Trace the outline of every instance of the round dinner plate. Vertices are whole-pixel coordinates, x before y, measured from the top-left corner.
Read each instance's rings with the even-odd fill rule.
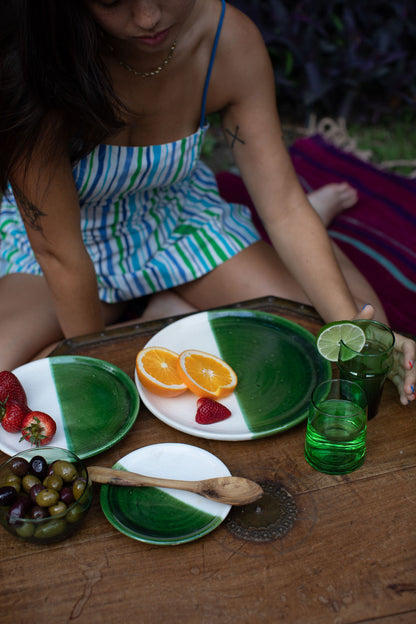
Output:
[[[133,425],[137,417],[140,401],[136,386],[127,374],[116,366],[99,359],[81,356],[57,356],[34,361],[17,368],[13,371],[24,387],[30,409],[48,413],[57,422],[57,431],[50,445],[71,450],[82,459],[95,455],[111,447],[123,438]],[[26,441],[19,442],[20,434],[8,433],[0,428],[0,450],[9,455],[13,455],[32,446]]]
[[[108,521],[119,531],[129,537],[146,543],[162,545],[175,545],[193,541],[204,536],[220,525],[230,511],[231,506],[207,499],[194,493],[167,488],[102,485],[100,499],[102,509]],[[190,445],[175,443],[165,443],[147,446],[131,452],[116,463],[113,468],[131,471],[148,476],[186,480],[198,480],[226,476],[230,476],[230,472],[220,459],[205,450]]]
[[[316,350],[314,336],[300,325],[272,314],[256,311],[231,309],[197,313],[172,323],[153,336],[145,346],[159,346],[168,348],[178,353],[188,348],[199,349],[220,357],[234,369],[238,377],[237,388],[233,394],[220,401],[231,410],[231,416],[222,422],[206,425],[196,424],[197,397],[189,391],[175,398],[166,398],[155,395],[142,386],[136,372],[135,379],[142,401],[157,418],[174,428],[197,437],[230,441],[248,440],[276,434],[294,426],[306,419],[311,394],[314,387],[322,381],[331,378],[331,366]]]

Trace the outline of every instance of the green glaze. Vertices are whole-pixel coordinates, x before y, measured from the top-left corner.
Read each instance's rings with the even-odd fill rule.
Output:
[[[307,416],[309,403],[313,388],[322,381],[331,378],[331,365],[319,355],[315,346],[315,337],[300,325],[272,314],[246,310],[222,310],[208,313],[208,317],[221,356],[237,373],[238,383],[235,393],[247,426],[253,433],[253,437],[261,437],[287,429],[304,420]]]
[[[50,357],[50,366],[61,410],[68,448],[72,450],[81,458],[92,456],[112,446],[124,436],[136,420],[139,407],[139,397],[134,383],[122,370],[102,360],[80,356]]]
[[[100,501],[104,513],[113,526],[123,533],[133,538],[150,543],[161,544],[177,544],[194,540],[204,535],[215,528],[222,522],[222,518],[211,515],[179,500],[163,491],[152,487],[132,488],[103,485],[101,489]]]
[[[180,544],[198,539],[217,528],[228,514],[230,507],[188,492],[180,492],[176,490],[164,490],[154,487],[134,487],[110,485],[101,486],[100,502],[103,512],[109,522],[122,533],[136,540],[152,544],[167,545]],[[199,478],[208,478],[214,476],[229,476],[230,472],[220,460],[205,450],[185,444],[171,443],[161,443],[135,449],[112,467],[119,470],[128,470],[141,474],[158,475],[176,479]]]

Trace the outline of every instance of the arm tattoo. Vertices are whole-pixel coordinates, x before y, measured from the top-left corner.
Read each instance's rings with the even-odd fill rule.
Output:
[[[237,141],[242,144],[243,144],[244,146],[245,142],[242,138],[238,137],[240,128],[237,124],[235,131],[236,132],[233,132],[227,128],[226,127],[225,131],[232,139],[230,145],[231,149],[233,149],[236,142]]]
[[[22,212],[22,217],[25,224],[29,226],[33,230],[42,232],[42,227],[40,223],[41,216],[46,216],[46,213],[41,211],[36,205],[29,201],[22,191],[15,187],[13,191],[17,201],[18,201]]]

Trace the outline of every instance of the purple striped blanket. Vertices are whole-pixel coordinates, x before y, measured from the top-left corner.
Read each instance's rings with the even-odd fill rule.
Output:
[[[394,174],[383,171],[353,155],[331,145],[320,136],[315,136],[297,140],[290,149],[293,164],[305,191],[316,189],[328,183],[346,181],[358,190],[359,200],[356,206],[337,216],[330,226],[329,234],[374,287],[384,306],[391,325],[395,330],[416,335],[416,181]],[[241,178],[228,172],[217,174],[220,192],[226,200],[250,205],[257,226],[267,241],[267,236],[262,228]]]

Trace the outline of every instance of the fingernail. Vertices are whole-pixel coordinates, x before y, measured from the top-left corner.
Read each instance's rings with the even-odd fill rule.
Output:
[[[412,368],[414,364],[414,361],[413,360],[409,360],[408,365],[409,363],[410,368]]]
[[[363,311],[368,305],[372,305],[368,303],[364,304],[364,306],[362,308]]]
[[[414,384],[413,386],[412,384],[411,389],[412,394],[414,394],[415,390],[414,389]]]

